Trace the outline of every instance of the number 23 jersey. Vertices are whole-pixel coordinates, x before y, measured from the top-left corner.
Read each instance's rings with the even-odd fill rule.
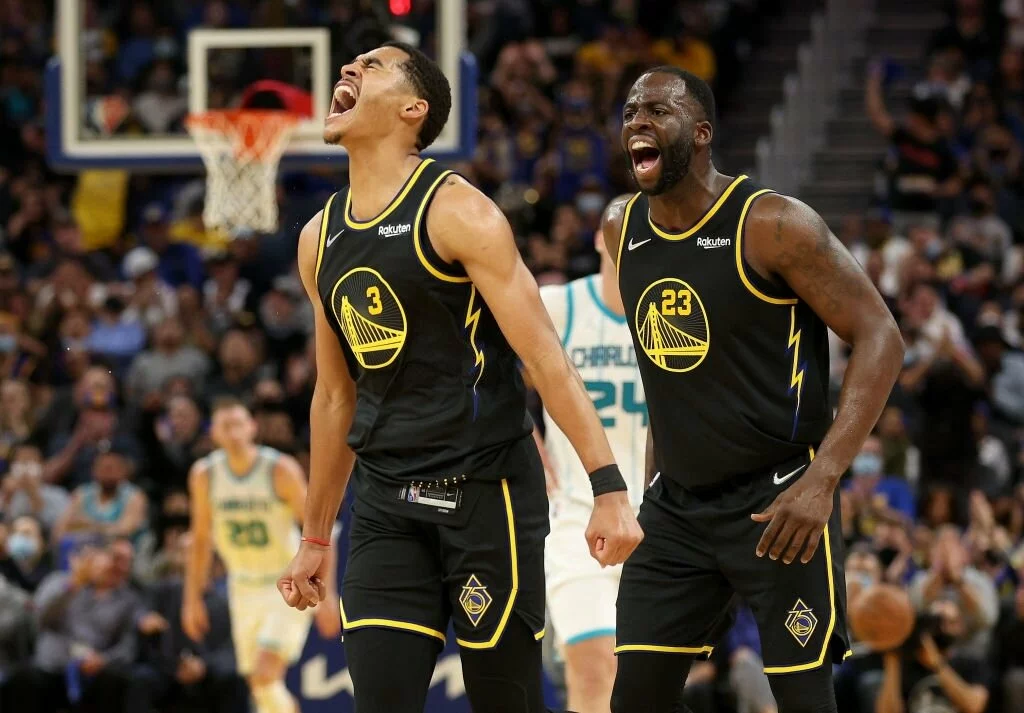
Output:
[[[826,324],[786,285],[760,277],[746,262],[743,251],[745,219],[758,197],[770,192],[742,175],[733,180],[708,211],[691,229],[671,234],[651,222],[647,197],[639,193],[626,204],[617,262],[620,289],[645,388],[655,446],[656,466],[663,475],[692,488],[713,486],[799,456],[819,444],[833,420],[828,391],[829,366]]]
[[[603,425],[617,463],[626,479],[631,502],[636,510],[642,501],[648,416],[636,356],[625,317],[615,314],[602,300],[599,275],[592,275],[563,285],[549,285],[541,288],[542,299],[562,340],[566,352],[583,379]],[[576,503],[591,508],[593,500],[589,477],[568,439],[545,410],[545,446],[559,481],[556,502]]]

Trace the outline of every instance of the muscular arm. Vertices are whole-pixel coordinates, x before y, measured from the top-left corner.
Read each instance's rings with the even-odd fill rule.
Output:
[[[349,373],[340,344],[328,321],[316,285],[317,256],[320,242],[321,212],[307,223],[301,232],[298,250],[300,275],[314,310],[317,378],[310,408],[311,461],[308,491],[302,522],[304,535],[326,540],[330,537],[356,457],[345,441],[353,419],[355,403],[355,385]]]
[[[521,359],[548,412],[572,444],[588,473],[613,463],[614,458],[589,394],[566,354],[541,299],[536,282],[519,256],[509,224],[498,208],[474,188],[458,178],[453,178],[440,188],[428,214],[427,227],[439,255],[445,260],[462,264],[491,311],[508,342]]]
[[[283,453],[275,464],[273,475],[275,494],[290,507],[297,522],[302,523],[306,499],[306,482],[304,474],[300,465],[294,458]]]
[[[834,489],[880,416],[903,363],[904,346],[896,323],[881,297],[859,265],[813,210],[797,200],[779,195],[767,195],[755,203],[746,230],[746,258],[761,275],[783,281],[842,339],[852,347],[835,418],[817,454],[814,471],[825,476]]]
[[[209,474],[204,464],[200,461],[193,465],[188,477],[191,513],[190,517],[192,542],[186,562],[183,595],[185,600],[201,601],[207,586],[213,552],[212,529],[212,514],[209,499]]]
[[[475,288],[494,316],[505,337],[522,361],[549,414],[570,442],[589,474],[614,463],[614,457],[587,389],[566,353],[542,301],[536,282],[519,256],[509,224],[496,205],[461,179],[453,178],[440,188],[428,214],[427,228],[435,249],[442,259],[463,264]],[[614,473],[602,473],[602,487],[609,485],[603,478],[611,476],[611,489],[621,484],[622,489],[602,491],[596,498],[586,536],[591,554],[603,565],[617,564],[625,560],[644,537],[629,504],[624,482],[615,483]]]

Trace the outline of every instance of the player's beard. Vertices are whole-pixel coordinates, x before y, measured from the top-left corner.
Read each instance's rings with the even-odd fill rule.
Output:
[[[641,191],[650,196],[654,196],[662,194],[669,190],[686,176],[691,163],[694,145],[693,139],[683,136],[676,142],[660,148],[661,173],[656,184],[652,189],[644,191],[641,187]],[[635,168],[630,160],[630,172],[636,184]]]

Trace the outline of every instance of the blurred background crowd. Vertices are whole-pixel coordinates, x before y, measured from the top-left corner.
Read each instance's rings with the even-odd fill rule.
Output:
[[[185,639],[178,622],[182,553],[188,545],[186,474],[193,461],[210,450],[206,409],[217,395],[236,396],[252,406],[263,442],[308,462],[308,407],[313,381],[311,315],[293,265],[298,229],[344,181],[343,170],[282,176],[280,184],[281,228],[276,234],[221,234],[202,225],[203,183],[199,178],[92,169],[73,176],[56,174],[46,165],[41,70],[52,50],[54,19],[50,2],[0,0],[0,706],[13,711],[8,682],[16,672],[39,691],[61,686],[77,709],[108,710],[112,695],[126,702],[123,710],[245,710],[245,691],[233,673],[224,592],[210,592],[214,632],[200,648]],[[1024,711],[1024,129],[1024,2],[955,0],[943,27],[924,38],[927,51],[910,63],[877,56],[863,72],[864,113],[885,141],[869,211],[845,216],[833,229],[863,265],[898,318],[908,348],[905,367],[887,409],[844,481],[841,499],[850,597],[876,580],[905,585],[936,648],[908,647],[899,686],[903,709],[875,708],[891,670],[860,646],[836,674],[842,712],[974,713]],[[783,10],[787,0],[470,0],[470,47],[481,63],[477,157],[456,167],[499,202],[513,225],[523,256],[541,283],[571,280],[598,269],[592,239],[605,203],[630,187],[617,136],[626,89],[645,67],[664,62],[690,70],[714,84],[724,119],[745,101],[737,87],[771,17]],[[87,1],[87,96],[120,96],[126,108],[113,130],[156,134],[179,131],[188,106],[183,81],[185,34],[194,27],[330,26],[334,66],[385,38],[391,17],[358,0],[184,0],[166,3]],[[771,692],[758,680],[759,642],[745,612],[709,662],[693,668],[687,700],[695,712],[772,713]],[[403,20],[431,47],[435,2],[423,0]],[[833,338],[832,377],[839,390],[847,348]],[[900,81],[913,88],[894,102],[888,89]],[[236,84],[224,82],[222,102],[231,103]]]

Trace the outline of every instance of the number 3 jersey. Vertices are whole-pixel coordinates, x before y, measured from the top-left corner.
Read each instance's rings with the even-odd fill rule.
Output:
[[[658,471],[687,487],[707,487],[798,457],[819,444],[833,420],[828,391],[829,370],[827,328],[820,318],[785,285],[764,279],[747,264],[744,255],[744,223],[754,201],[769,192],[742,175],[733,180],[709,210],[691,229],[671,234],[650,221],[647,197],[639,193],[626,204],[617,262],[621,292],[646,391]]]
[[[330,198],[323,213],[316,283],[328,321],[337,335],[356,386],[356,405],[348,442],[357,455],[356,481],[362,484],[364,475],[377,483],[430,482],[471,477],[485,481],[515,476],[522,460],[510,458],[534,449],[523,381],[519,373],[518,360],[478,291],[461,265],[447,263],[434,252],[427,231],[427,211],[440,186],[451,173],[429,159],[421,163],[386,209],[370,221],[357,221],[352,215],[348,188]],[[471,245],[476,236],[469,233],[463,237]]]
[[[273,470],[280,455],[276,450],[260,446],[256,459],[247,473],[240,474],[232,472],[224,451],[218,449],[204,459],[207,469],[215,548],[225,565],[232,583],[257,585],[274,583],[287,567],[298,548],[300,533],[292,509],[278,497],[274,484]]]
[[[541,296],[569,357],[579,372],[592,398],[618,464],[627,483],[631,502],[636,510],[642,502],[648,417],[636,356],[625,317],[615,314],[601,298],[600,275],[593,275],[564,285],[551,285],[541,288]],[[592,506],[593,500],[589,477],[568,439],[545,410],[545,445],[559,481],[558,501]]]

